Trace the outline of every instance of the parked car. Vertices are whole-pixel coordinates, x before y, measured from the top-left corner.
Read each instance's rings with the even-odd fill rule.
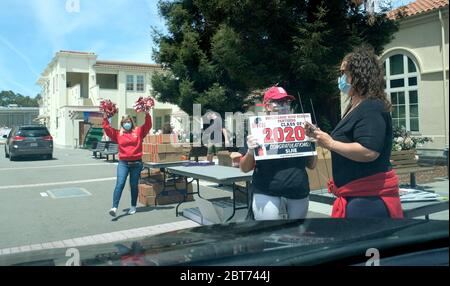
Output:
[[[2,137],[7,139],[5,146],[5,157],[8,158],[9,157],[11,161],[20,156],[37,155],[43,155],[45,158],[50,159],[53,157],[53,138],[46,127],[42,125],[25,125],[23,126],[15,127],[9,134],[8,136],[4,135]]]
[[[11,130],[12,129],[7,127],[3,127],[1,128],[0,129],[0,144],[6,144],[6,139],[9,134]],[[6,138],[2,137],[5,135],[6,135]]]

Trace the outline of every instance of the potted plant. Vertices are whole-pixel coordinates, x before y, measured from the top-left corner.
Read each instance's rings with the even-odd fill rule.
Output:
[[[432,142],[432,139],[428,137],[411,136],[411,132],[407,131],[405,127],[393,127],[393,142],[391,156],[391,163],[396,166],[396,161],[413,160],[417,160],[418,158],[416,154],[416,148],[428,142]]]

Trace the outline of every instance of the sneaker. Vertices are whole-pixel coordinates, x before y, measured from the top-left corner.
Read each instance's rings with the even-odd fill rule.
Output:
[[[110,209],[109,214],[114,217],[116,216],[117,208],[114,207]]]
[[[133,206],[129,209],[128,214],[131,215],[132,215],[136,213],[136,207],[133,207]]]

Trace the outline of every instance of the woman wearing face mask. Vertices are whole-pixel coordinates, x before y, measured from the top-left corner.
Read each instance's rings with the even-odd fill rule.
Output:
[[[392,121],[390,113],[391,105],[387,99],[384,89],[383,67],[371,48],[363,46],[358,48],[343,59],[340,69],[340,76],[338,80],[338,88],[351,99],[341,120],[330,135],[318,129],[314,131],[307,131],[307,135],[316,139],[319,145],[330,150],[332,155],[333,179],[329,183],[329,191],[335,194],[337,198],[333,206],[332,217],[349,218],[383,217],[402,218],[403,214],[399,197],[398,177],[391,168],[389,159],[391,154],[392,140]]]
[[[311,169],[315,168],[317,160],[317,156],[304,157],[300,157],[255,161],[254,152],[259,147],[253,135],[247,135],[247,145],[239,151],[243,156],[240,162],[240,167],[243,172],[247,172],[254,170],[250,191],[253,195],[252,206],[253,213],[255,220],[298,219],[305,218],[307,214],[309,203],[309,182],[307,173],[305,167]],[[264,95],[264,103],[267,114],[274,112],[278,114],[287,114],[291,113],[290,104],[294,97],[287,94],[283,88],[279,87],[271,87]]]
[[[122,117],[120,130],[116,130],[110,126],[107,116],[104,114],[103,128],[108,137],[114,142],[118,143],[119,151],[119,162],[117,170],[117,179],[115,189],[113,195],[113,204],[109,212],[111,216],[115,216],[118,208],[123,189],[125,185],[128,174],[130,174],[131,202],[131,207],[127,213],[131,215],[135,213],[136,209],[138,193],[138,183],[143,164],[142,163],[142,145],[143,139],[148,133],[152,125],[151,116],[146,112],[144,126],[136,127],[132,119],[129,115]]]

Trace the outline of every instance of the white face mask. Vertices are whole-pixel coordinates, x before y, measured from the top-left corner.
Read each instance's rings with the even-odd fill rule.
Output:
[[[290,114],[291,112],[290,106],[288,105],[284,105],[286,106],[281,106],[277,108],[278,115],[279,114]]]
[[[292,112],[291,107],[289,103],[282,104],[272,103],[271,106],[272,107],[270,111],[270,113],[283,114],[291,114]]]
[[[128,131],[132,129],[132,124],[129,122],[127,122],[123,124],[123,128]]]

